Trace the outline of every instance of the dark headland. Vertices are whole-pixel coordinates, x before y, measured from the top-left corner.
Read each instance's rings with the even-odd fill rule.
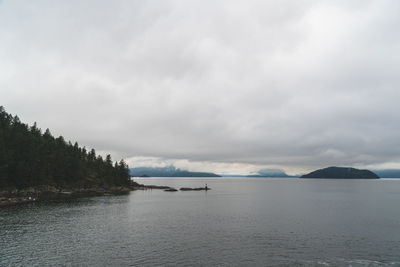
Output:
[[[20,121],[18,117],[7,113],[4,108],[0,105],[0,206],[4,206],[32,202],[51,198],[116,194],[126,193],[132,190],[141,189],[146,189],[146,187],[133,182],[130,177],[128,165],[122,159],[118,162],[113,162],[109,154],[104,158],[96,153],[95,149],[88,150],[84,147],[79,146],[76,142],[74,144],[65,140],[62,136],[54,137],[47,128],[44,132],[35,124],[30,126]]]
[[[79,146],[77,142],[73,144],[65,140],[62,136],[54,137],[47,128],[44,132],[35,124],[30,126],[20,121],[18,117],[7,113],[4,108],[0,105],[0,206],[7,206],[57,198],[62,198],[122,194],[126,194],[133,190],[144,190],[161,189],[171,191],[178,191],[167,186],[143,185],[132,181],[128,165],[122,159],[118,162],[113,162],[109,154],[104,158],[96,153],[95,149],[88,150],[84,147]]]
[[[362,170],[354,168],[346,167],[329,167],[327,168],[321,169],[311,172],[300,177],[301,178],[312,178],[333,179],[379,179],[380,177],[371,171],[367,170]]]

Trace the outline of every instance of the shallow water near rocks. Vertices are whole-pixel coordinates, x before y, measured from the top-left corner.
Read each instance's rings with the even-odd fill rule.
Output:
[[[207,185],[213,189],[209,191],[167,192],[159,190],[135,191],[123,196],[107,196],[76,199],[68,201],[37,203],[0,209],[0,266],[18,265],[114,266],[274,266],[278,265],[317,266],[400,266],[400,179],[360,180],[333,180],[276,178],[137,178],[140,183],[172,186],[176,188],[183,187],[197,187]]]

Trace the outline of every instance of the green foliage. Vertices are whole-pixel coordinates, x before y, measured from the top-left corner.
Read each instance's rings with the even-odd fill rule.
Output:
[[[130,181],[129,169],[125,162],[122,160],[114,165],[109,154],[104,161],[101,156],[97,156],[94,148],[89,152],[84,148],[79,147],[76,142],[73,146],[70,141],[67,143],[62,136],[56,138],[51,135],[49,128],[42,134],[41,130],[37,127],[36,123],[30,127],[28,125],[21,123],[18,117],[7,113],[1,105],[0,108],[0,188],[9,187],[23,188],[32,186],[45,185],[50,185],[62,187],[73,187],[84,188],[96,186],[100,186],[104,187],[129,185]]]
[[[372,172],[368,170],[362,170],[353,168],[345,167],[330,167],[326,168],[317,170],[305,175],[301,176],[301,178],[318,178],[339,179],[379,179],[379,176]]]

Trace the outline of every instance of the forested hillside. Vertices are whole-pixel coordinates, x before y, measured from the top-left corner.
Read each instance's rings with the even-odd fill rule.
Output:
[[[100,186],[104,187],[113,186],[121,186],[130,184],[130,178],[128,166],[123,160],[113,163],[109,154],[105,159],[95,153],[94,149],[87,151],[84,147],[80,147],[77,143],[73,144],[64,140],[62,136],[54,138],[48,129],[43,133],[36,124],[29,126],[21,122],[18,117],[7,113],[1,105],[0,107],[0,188],[7,188],[14,187],[19,189],[33,186],[48,185],[63,187],[85,188],[95,186]]]
[[[368,170],[362,170],[354,168],[346,167],[338,167],[332,166],[334,167],[323,168],[325,169],[320,169],[304,175],[299,178],[315,178],[336,179],[379,179],[379,176],[372,172]]]

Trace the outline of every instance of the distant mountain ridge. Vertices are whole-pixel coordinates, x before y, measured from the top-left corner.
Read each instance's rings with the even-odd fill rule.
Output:
[[[283,170],[279,169],[260,169],[257,174],[249,175],[246,176],[248,177],[290,177],[290,176],[286,174]]]
[[[363,170],[347,167],[329,167],[327,168],[321,169],[311,172],[308,174],[302,176],[299,178],[315,178],[336,179],[379,179],[378,175],[368,170]]]
[[[142,167],[130,168],[130,175],[133,177],[220,177],[220,176],[214,173],[206,172],[193,172],[185,170],[182,170],[172,165],[164,167]]]
[[[400,178],[400,169],[383,169],[379,170],[373,170],[373,172],[377,174],[379,177],[384,178]]]
[[[298,175],[289,175],[284,171],[280,169],[261,169],[255,174],[240,175],[234,174],[224,174],[220,176],[225,177],[240,177],[259,178],[296,178],[300,176]]]

